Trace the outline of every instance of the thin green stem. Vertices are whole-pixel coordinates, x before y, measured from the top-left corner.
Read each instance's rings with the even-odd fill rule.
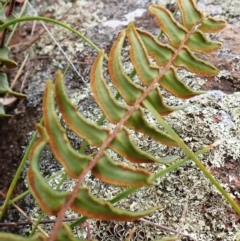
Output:
[[[12,30],[7,39],[5,43],[5,46],[8,46],[13,36],[18,25],[18,23],[14,25]],[[25,1],[22,7],[19,15],[20,15],[21,18],[24,13],[26,9],[28,2],[28,1],[29,0]]]
[[[10,199],[7,205],[7,207],[18,201],[23,198],[31,192],[28,190],[20,194],[11,200]],[[2,205],[0,208],[0,212],[3,208],[3,207]]]
[[[9,0],[7,1],[6,1],[1,9],[0,8],[1,11],[6,7],[10,0]]]
[[[35,232],[36,231],[38,226],[41,222],[44,217],[45,213],[43,211],[39,216],[36,222],[35,223],[35,224],[32,229],[30,235],[29,233],[29,237],[33,236]]]
[[[67,25],[59,21],[49,18],[37,16],[29,16],[25,17],[17,18],[16,19],[9,21],[8,22],[1,25],[0,26],[0,31],[1,31],[9,26],[10,26],[17,23],[29,21],[35,21],[33,20],[47,22],[55,24],[60,26],[70,31],[75,34],[86,42],[95,49],[95,50],[100,51],[100,50],[93,42],[78,31]],[[105,58],[107,58],[106,55]]]
[[[30,190],[28,190],[20,194],[14,198],[10,200],[9,199],[8,206],[9,206],[18,201],[27,195],[31,193]],[[49,180],[54,179],[54,178],[64,172],[66,171],[63,170],[61,170],[55,173],[51,176],[48,178],[46,179]],[[0,212],[2,210],[3,206],[1,206],[0,208]]]
[[[192,159],[188,157],[183,158],[185,159],[180,160],[166,168],[153,175],[152,180],[153,181],[157,180],[157,179],[162,177],[168,173],[169,173],[174,170],[183,165],[188,161]],[[110,203],[114,204],[139,190],[142,187],[136,188],[135,186],[124,191],[109,201]],[[84,216],[73,222],[70,226],[72,228],[76,226],[85,222],[88,218]],[[197,155],[203,154],[208,151],[212,148],[211,146],[207,146],[203,148],[195,153],[192,154],[195,156],[199,156]]]
[[[177,143],[180,148],[185,152],[185,154],[191,158],[197,166],[210,181],[217,189],[230,204],[239,215],[240,213],[240,207],[229,195],[220,184],[211,174],[206,168],[203,164],[194,153],[183,141],[178,135],[171,127],[159,114],[149,103],[146,103],[146,108],[151,111],[153,115],[165,129]]]
[[[5,46],[8,46],[13,36],[18,25],[19,24],[15,24],[13,27],[13,28],[7,39],[6,44],[5,42]],[[24,13],[26,9],[28,2],[29,1],[25,1],[20,12],[19,16],[20,16],[21,18]]]
[[[29,154],[35,142],[37,136],[37,132],[35,131],[33,136],[25,153],[24,156],[21,161],[16,172],[9,188],[7,193],[6,198],[2,207],[2,209],[0,213],[0,220],[1,220],[8,206],[8,203],[12,195],[14,189],[21,174],[23,168],[25,164]],[[40,121],[40,124],[44,123],[43,122],[43,117]]]

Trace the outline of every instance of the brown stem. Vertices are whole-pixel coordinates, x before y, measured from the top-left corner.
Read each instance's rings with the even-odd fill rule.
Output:
[[[0,223],[0,227],[7,226],[22,226],[29,225],[33,224],[29,221],[24,221],[20,222],[12,222],[4,223]],[[55,220],[44,220],[39,223],[40,224],[50,224],[55,222]],[[78,218],[74,218],[76,219],[64,219],[63,222],[70,222],[78,220]]]
[[[165,74],[181,51],[187,41],[200,23],[198,21],[186,35],[177,49],[162,71],[160,70],[158,75],[146,89],[140,97],[136,100],[134,104],[129,110],[126,115],[122,117],[116,126],[111,135],[109,135],[107,139],[103,142],[96,155],[90,163],[82,172],[79,176],[76,184],[69,198],[65,204],[61,208],[58,213],[57,219],[49,236],[48,241],[54,241],[56,237],[58,229],[59,229],[62,221],[68,208],[70,207],[77,195],[78,191],[80,187],[83,182],[86,175],[97,163],[104,153],[105,150],[116,136],[121,129],[124,124],[133,114],[138,108],[140,104],[149,94],[155,87],[155,86]]]

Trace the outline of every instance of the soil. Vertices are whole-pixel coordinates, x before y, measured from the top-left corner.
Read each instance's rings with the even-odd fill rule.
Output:
[[[0,119],[0,136],[1,140],[0,151],[0,162],[1,166],[0,171],[0,190],[6,194],[10,184],[32,134],[34,130],[34,125],[41,119],[41,95],[44,84],[34,88],[39,88],[39,92],[36,91],[35,102],[29,97],[24,100],[19,100],[5,110],[13,116],[8,119]],[[240,51],[239,47],[240,43],[239,33],[240,31],[240,24],[232,23],[216,37],[224,44],[222,50],[215,54],[210,55],[207,61],[211,62],[221,70],[227,73],[222,75],[216,82],[216,78],[209,78],[202,88],[205,90],[220,90],[228,94],[240,91],[240,70],[239,72]],[[29,37],[29,30],[33,26],[30,24],[24,24],[16,33],[11,43],[14,58],[21,63],[22,59],[22,52],[26,47],[25,43],[16,47],[17,44],[32,40],[38,36],[43,28],[38,26],[34,36]],[[210,170],[216,177],[227,183],[229,182],[227,175],[233,175],[231,184],[239,189],[240,183],[240,169],[235,168],[240,166],[240,160],[235,161],[234,165],[230,159],[224,168],[214,168]],[[30,68],[33,65],[38,72],[46,72],[40,76],[35,77],[36,82],[41,77],[46,78],[54,74],[56,67],[49,67],[52,62],[54,56],[40,56],[31,59],[31,66],[28,62],[28,67],[24,68],[26,73]],[[101,27],[97,26],[87,31],[87,36],[95,42],[99,46],[104,48],[108,51],[115,36],[117,36],[117,30],[113,31],[115,34],[110,34],[108,29],[102,29],[103,34],[99,34]],[[74,62],[79,62],[83,77],[87,79],[94,52],[87,47],[84,51],[76,54]],[[118,4],[114,1],[109,1],[103,0],[102,3],[108,3],[108,10],[105,9],[107,19],[118,18],[126,13],[126,8],[121,5],[120,0]],[[140,17],[136,18],[136,25],[155,31],[157,25],[147,13]],[[17,221],[21,219],[20,214],[13,208],[9,208],[5,216],[5,222]],[[14,196],[26,189],[23,181],[24,177],[18,181],[18,185],[14,191]],[[24,85],[24,93],[31,95],[33,90],[31,80]],[[82,85],[78,82],[68,82],[69,91],[73,91]],[[23,73],[15,89],[19,90],[24,78]],[[19,227],[8,227],[9,231],[14,233],[19,231]],[[133,4],[129,4],[127,11],[131,12],[137,7]],[[66,78],[73,79],[77,75],[73,72]],[[17,204],[24,209],[26,205],[24,202]],[[14,77],[15,72],[10,72],[9,77]],[[0,206],[5,199],[0,197]],[[29,75],[34,78],[34,72]],[[51,17],[52,13],[45,14]],[[6,229],[0,227],[0,231]],[[93,1],[93,3],[100,1]]]

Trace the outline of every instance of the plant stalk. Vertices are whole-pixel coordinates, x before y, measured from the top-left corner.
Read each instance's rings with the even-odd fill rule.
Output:
[[[222,195],[229,203],[239,215],[240,213],[240,207],[229,195],[220,184],[211,174],[206,168],[204,165],[198,158],[194,153],[183,141],[178,135],[171,127],[156,110],[152,107],[150,103],[146,103],[146,107],[150,110],[153,115],[165,129],[170,135],[177,143],[179,146],[185,153],[188,156],[192,159],[197,166],[210,181],[217,189]]]

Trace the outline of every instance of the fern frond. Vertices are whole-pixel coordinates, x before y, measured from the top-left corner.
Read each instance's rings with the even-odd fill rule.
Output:
[[[100,50],[93,64],[90,75],[90,84],[94,99],[108,120],[117,127],[112,131],[105,127],[98,126],[88,120],[82,115],[77,110],[71,103],[66,94],[63,83],[63,76],[59,70],[56,74],[55,89],[52,83],[48,81],[45,89],[43,105],[44,127],[37,126],[41,136],[31,154],[31,164],[28,174],[29,185],[35,198],[44,211],[51,214],[58,214],[60,220],[66,210],[70,208],[83,215],[92,218],[107,220],[129,221],[150,214],[156,210],[155,208],[140,212],[131,212],[115,208],[108,202],[96,199],[86,187],[80,187],[84,177],[88,171],[92,171],[94,176],[107,183],[122,186],[140,187],[152,185],[153,174],[141,168],[133,168],[129,166],[117,163],[107,154],[106,150],[110,149],[129,161],[135,163],[152,163],[167,164],[176,161],[178,157],[160,158],[140,149],[132,140],[129,134],[129,129],[142,133],[159,143],[169,146],[177,146],[177,139],[149,123],[146,119],[144,113],[144,108],[150,111],[154,110],[160,115],[166,115],[176,110],[184,108],[184,106],[173,107],[166,104],[163,99],[160,88],[181,99],[187,99],[203,93],[192,89],[181,80],[177,73],[178,68],[182,67],[196,74],[208,76],[214,76],[218,74],[218,69],[211,64],[195,56],[195,51],[205,54],[215,51],[221,47],[220,43],[209,40],[204,33],[209,31],[216,32],[224,27],[225,22],[205,17],[197,8],[193,0],[179,0],[178,4],[182,15],[182,24],[178,23],[167,9],[158,5],[154,4],[149,7],[149,11],[156,19],[160,28],[167,37],[171,45],[162,44],[148,32],[135,28],[134,24],[130,23],[127,28],[120,33],[110,52],[108,67],[109,74],[115,87],[127,104],[122,104],[114,98],[108,86],[103,74],[104,51]],[[37,166],[40,153],[48,142],[55,157],[63,166],[69,176],[78,180],[77,184],[72,193],[66,192],[60,193],[51,189],[41,175]],[[54,95],[56,95],[57,104],[65,122],[78,136],[84,139],[90,144],[99,148],[95,156],[88,156],[77,152],[71,146],[64,129],[61,125],[55,110]],[[135,69],[141,85],[136,84],[124,71],[121,56],[123,44],[126,39],[130,47],[129,52],[131,61]],[[157,62],[153,65],[150,60],[150,56]]]

